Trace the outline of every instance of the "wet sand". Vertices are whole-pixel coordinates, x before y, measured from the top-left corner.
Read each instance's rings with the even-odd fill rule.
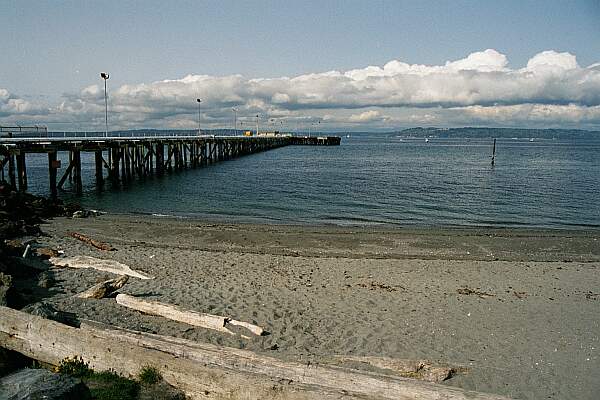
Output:
[[[598,355],[600,328],[600,232],[481,229],[397,229],[211,224],[200,221],[139,216],[105,215],[97,218],[79,219],[59,218],[42,227],[51,236],[41,239],[44,244],[64,250],[67,256],[87,255],[120,261],[139,271],[156,277],[152,280],[131,279],[121,292],[254,323],[267,329],[272,335],[250,340],[236,338],[128,310],[116,304],[115,299],[85,300],[72,297],[110,274],[95,271],[52,268],[57,283],[47,300],[61,310],[75,313],[80,317],[133,329],[254,350],[281,358],[326,363],[335,355],[363,355],[430,360],[468,368],[443,384],[526,399],[597,399],[600,392],[600,359]],[[113,245],[118,251],[102,252],[66,235],[73,230]],[[469,288],[483,295],[466,294]]]

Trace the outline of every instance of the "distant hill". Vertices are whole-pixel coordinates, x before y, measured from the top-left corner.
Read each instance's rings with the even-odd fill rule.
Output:
[[[555,139],[596,139],[600,140],[600,131],[592,131],[572,129],[527,129],[505,128],[486,128],[474,127],[452,128],[418,127],[394,132],[393,134],[398,136],[413,137],[428,137],[451,138],[532,138]]]

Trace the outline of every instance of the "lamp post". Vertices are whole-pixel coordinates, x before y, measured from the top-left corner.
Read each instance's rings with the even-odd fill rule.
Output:
[[[232,110],[234,113],[234,135],[237,135],[237,110],[236,108],[232,108]]]
[[[201,104],[202,100],[199,98],[196,99],[196,100],[198,104],[198,134],[200,137],[201,133],[200,125],[201,117]]]
[[[108,131],[107,102],[107,81],[109,78],[109,74],[105,72],[101,72],[100,75],[103,80],[104,78],[104,88],[105,108],[105,137],[109,136],[108,135]]]
[[[256,136],[258,136],[259,132],[259,116],[257,113],[256,118]]]

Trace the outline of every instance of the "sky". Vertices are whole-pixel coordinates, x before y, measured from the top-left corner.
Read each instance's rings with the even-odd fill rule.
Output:
[[[318,126],[321,130],[385,131],[417,126],[479,126],[600,129],[600,0],[544,1],[326,1],[101,1],[0,1],[0,124],[46,124],[52,130],[98,130],[104,127],[104,88],[99,72],[108,71],[109,129],[164,128],[194,129],[198,126],[197,98],[201,98],[201,128],[232,128],[235,108],[242,128],[250,127],[258,114],[263,125],[293,130]]]

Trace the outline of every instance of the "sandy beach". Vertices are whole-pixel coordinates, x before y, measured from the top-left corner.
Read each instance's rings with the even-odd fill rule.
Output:
[[[394,229],[215,224],[195,220],[129,215],[105,215],[95,218],[78,219],[58,218],[41,227],[50,236],[39,239],[43,245],[64,250],[66,256],[86,255],[116,260],[155,278],[151,280],[131,279],[120,292],[259,324],[272,334],[249,341],[143,314],[119,306],[112,297],[100,300],[75,298],[75,294],[112,275],[89,269],[51,268],[56,283],[46,300],[60,310],[74,313],[79,317],[128,328],[252,350],[287,359],[327,363],[339,355],[380,356],[408,359],[425,359],[466,369],[442,384],[525,399],[596,399],[600,390],[598,350],[600,331],[600,232],[485,229]],[[74,231],[111,244],[117,251],[100,251],[67,235]]]

